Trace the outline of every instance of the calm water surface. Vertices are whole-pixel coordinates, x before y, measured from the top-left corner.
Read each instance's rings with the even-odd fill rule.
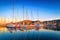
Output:
[[[60,31],[47,30],[45,28],[44,30],[40,30],[40,31],[35,30],[23,32],[19,31],[12,33],[11,33],[8,31],[2,32],[4,33],[0,32],[0,40],[60,40]]]

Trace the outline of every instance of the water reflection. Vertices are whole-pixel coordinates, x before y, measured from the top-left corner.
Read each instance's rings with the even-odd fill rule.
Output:
[[[47,30],[43,29],[45,30],[35,31],[37,30],[24,31],[26,32],[19,31],[12,33],[11,33],[8,31],[6,31],[2,33],[0,33],[0,40],[60,40],[60,32],[58,31]]]

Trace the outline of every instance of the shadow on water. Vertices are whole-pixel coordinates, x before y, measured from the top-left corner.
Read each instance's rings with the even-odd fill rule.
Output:
[[[29,31],[23,32],[19,31],[14,33],[11,33],[7,31],[7,32],[0,33],[0,40],[60,40],[60,32],[58,31],[46,30],[39,30],[41,31],[31,30],[33,31]]]

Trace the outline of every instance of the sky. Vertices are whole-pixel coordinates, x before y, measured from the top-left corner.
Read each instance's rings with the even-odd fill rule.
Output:
[[[60,19],[60,1],[58,0],[0,0],[0,18],[4,18],[5,17],[7,19],[11,19],[24,20],[28,19],[29,20],[39,20],[44,21],[49,20]],[[14,16],[13,17],[13,13],[14,11]],[[14,10],[13,9],[14,6]]]

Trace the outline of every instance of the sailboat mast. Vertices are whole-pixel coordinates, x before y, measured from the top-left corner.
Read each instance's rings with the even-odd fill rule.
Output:
[[[23,4],[23,22],[24,20],[24,2]]]
[[[39,20],[39,13],[37,8],[37,17],[38,19],[36,20]]]
[[[30,17],[31,15],[31,19],[33,22],[33,14],[31,9],[31,13]]]
[[[28,20],[28,16],[27,18],[28,14],[26,9],[26,20]]]
[[[13,1],[13,11],[12,22],[16,21],[14,19],[14,0]]]

